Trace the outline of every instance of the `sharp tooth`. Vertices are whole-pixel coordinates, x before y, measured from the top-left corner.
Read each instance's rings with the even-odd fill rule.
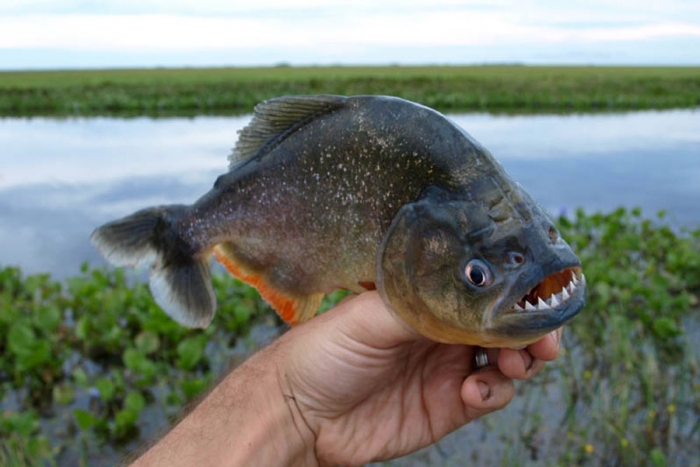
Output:
[[[550,308],[545,301],[544,302],[540,296],[538,299],[538,309],[542,310],[544,309],[548,309]]]
[[[520,305],[516,303],[513,308],[517,312],[521,312],[525,310],[520,306]]]
[[[576,287],[573,283],[570,282],[565,289],[569,294],[573,294],[574,291]]]
[[[525,304],[525,310],[528,311],[532,311],[536,310],[535,306],[534,306],[528,301],[526,301]]]
[[[579,282],[575,274],[572,277],[572,281],[570,281],[574,283],[574,285],[577,285]]]
[[[570,296],[567,290],[565,289],[563,289],[561,293],[562,302],[570,298]]]
[[[558,301],[556,296],[554,293],[551,297],[551,307],[553,308],[559,305],[559,301]]]

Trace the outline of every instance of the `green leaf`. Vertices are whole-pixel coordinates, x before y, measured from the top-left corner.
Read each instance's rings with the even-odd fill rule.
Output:
[[[159,349],[160,343],[159,337],[155,333],[148,331],[143,331],[136,336],[135,340],[135,344],[138,350],[142,352],[147,355],[152,353]]]
[[[88,317],[84,316],[77,321],[75,328],[75,333],[77,338],[81,340],[87,340],[90,333],[91,326]]]
[[[149,379],[153,377],[157,373],[157,368],[156,364],[152,361],[146,358],[145,357],[139,368],[139,372],[145,377]]]
[[[193,369],[203,356],[206,343],[206,338],[202,338],[205,336],[198,336],[190,338],[181,341],[177,348],[178,359],[177,362],[178,367],[187,370]]]
[[[650,451],[650,459],[654,467],[666,467],[667,463],[666,458],[663,452],[659,448],[655,448]]]
[[[133,370],[138,371],[145,358],[143,354],[137,350],[133,348],[129,348],[124,351],[123,358],[124,365],[128,368]]]
[[[145,399],[141,393],[137,391],[133,391],[128,393],[125,399],[124,403],[124,407],[138,414],[142,411],[146,403]]]
[[[208,379],[193,379],[195,380],[183,381],[179,384],[187,400],[191,400],[203,392],[207,388],[208,384]]]
[[[36,340],[36,336],[33,330],[24,322],[19,322],[12,326],[8,334],[8,347],[11,352],[17,355],[30,355],[33,351]]]
[[[125,351],[123,355],[123,360],[126,367],[135,372],[143,376],[149,381],[157,372],[157,367],[155,363],[147,358],[147,357],[136,349],[130,348]],[[148,383],[148,381],[141,381],[139,386],[143,386],[144,383]]]
[[[5,413],[0,416],[0,434],[4,433],[9,434],[15,434],[23,438],[29,438],[35,431],[39,429],[39,418],[36,412],[32,410],[24,412],[9,412]]]
[[[81,409],[74,409],[73,412],[76,422],[82,431],[88,430],[96,424],[98,420],[96,416],[89,412]]]
[[[123,409],[116,413],[115,418],[115,429],[117,436],[121,436],[133,428],[138,420],[138,413],[132,410],[128,409]]]
[[[54,457],[49,439],[45,436],[41,435],[37,436],[36,435],[26,440],[25,451],[32,459],[39,459],[43,458],[47,460],[42,464],[30,464],[33,465],[53,465],[50,463]]]
[[[54,305],[42,307],[36,312],[35,317],[35,322],[38,327],[46,331],[51,331],[57,327],[61,320],[61,315],[59,309]]]
[[[251,307],[245,304],[241,303],[234,307],[234,315],[237,323],[242,324],[246,323],[250,321],[250,317],[253,315],[254,311]]]
[[[75,397],[75,393],[73,388],[69,383],[65,383],[54,386],[52,392],[54,402],[62,405],[66,405],[72,402]]]
[[[40,366],[50,361],[52,356],[50,343],[46,341],[36,341],[31,351],[31,353],[27,355],[18,356],[18,365],[19,369],[29,370]]]
[[[166,404],[177,407],[181,406],[184,402],[180,396],[176,393],[174,392],[170,392],[166,397]]]
[[[73,370],[72,375],[74,380],[78,386],[83,387],[88,387],[89,381],[87,374],[83,368],[78,367]]]
[[[675,322],[671,319],[667,317],[656,318],[652,323],[652,328],[654,332],[659,338],[664,339],[675,337],[681,334],[681,332],[678,328]]]
[[[101,399],[104,401],[110,401],[114,396],[115,392],[115,388],[114,384],[110,379],[106,378],[99,378],[95,383],[95,387],[100,393]]]

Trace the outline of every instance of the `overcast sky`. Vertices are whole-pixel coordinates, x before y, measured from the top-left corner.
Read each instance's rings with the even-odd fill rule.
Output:
[[[220,66],[340,64],[465,64],[484,63],[700,65],[700,0],[595,0],[576,2],[556,0],[460,0],[355,0],[351,2],[317,0],[0,0],[0,69],[28,69],[181,66]]]

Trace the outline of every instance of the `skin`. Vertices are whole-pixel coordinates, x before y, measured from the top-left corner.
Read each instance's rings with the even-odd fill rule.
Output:
[[[431,444],[470,421],[506,406],[514,396],[513,379],[527,379],[538,373],[547,361],[557,358],[561,331],[555,331],[522,350],[488,349],[491,366],[477,371],[473,366],[475,346],[438,344],[421,336],[386,307],[376,292],[368,292],[344,302],[332,310],[291,330],[231,373],[174,429],[133,464],[138,467],[155,466],[237,466],[260,465],[303,466],[362,465],[368,462],[399,457]]]

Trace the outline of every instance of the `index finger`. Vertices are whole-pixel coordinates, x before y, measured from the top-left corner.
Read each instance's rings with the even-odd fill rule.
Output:
[[[527,347],[527,351],[535,358],[540,360],[549,361],[556,359],[558,357],[561,337],[564,328],[559,328],[543,337],[543,338]]]

